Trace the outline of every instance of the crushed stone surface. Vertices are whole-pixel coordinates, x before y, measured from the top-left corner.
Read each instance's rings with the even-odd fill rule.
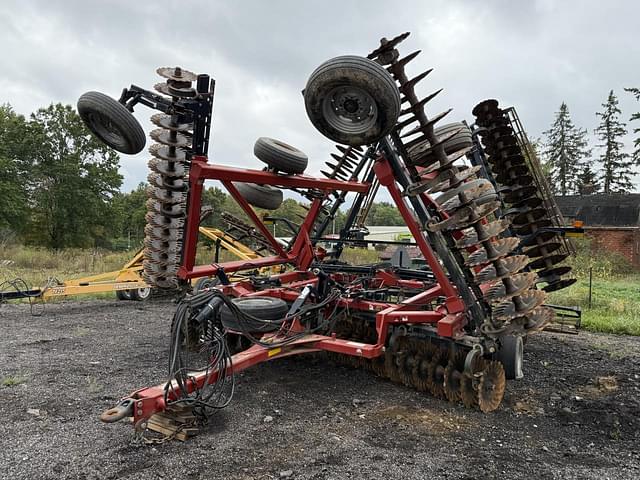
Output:
[[[581,332],[578,336],[544,333],[531,338],[525,348],[525,379],[509,382],[500,410],[487,415],[399,386],[365,371],[332,364],[321,354],[282,359],[259,365],[238,375],[236,392],[231,405],[215,416],[200,434],[186,442],[173,441],[158,445],[141,444],[129,423],[102,424],[97,416],[133,390],[165,382],[170,324],[175,305],[167,300],[140,302],[93,300],[48,304],[43,317],[30,317],[28,305],[0,305],[0,416],[2,423],[0,446],[0,471],[5,479],[280,479],[475,479],[479,478],[540,479],[640,479],[640,338]]]

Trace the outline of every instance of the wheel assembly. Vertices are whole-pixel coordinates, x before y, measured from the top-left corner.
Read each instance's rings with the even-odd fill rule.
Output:
[[[234,185],[245,200],[250,204],[256,207],[268,210],[274,210],[280,207],[283,201],[283,193],[281,189],[267,185],[258,185],[250,183],[235,183]]]
[[[220,318],[224,327],[230,330],[238,332],[248,331],[253,333],[274,331],[279,329],[288,310],[287,303],[280,299],[269,297],[256,297],[239,298],[232,300],[232,305],[224,305],[221,310],[220,314]],[[248,320],[237,314],[237,310],[241,311],[249,317]]]
[[[330,139],[339,143],[356,146],[373,143],[386,135],[395,126],[400,110],[400,95],[396,86],[385,70],[378,64],[365,58],[354,56],[343,56],[329,60],[316,69],[309,78],[304,90],[305,105],[309,119],[319,131]]]
[[[132,300],[139,301],[144,301],[150,298],[151,296],[151,288],[149,287],[144,287],[146,288],[141,288],[129,290],[130,299]]]
[[[291,174],[300,174],[304,172],[308,164],[308,156],[296,148],[281,141],[265,137],[261,137],[254,143],[254,155],[259,159],[275,170]]]
[[[123,105],[110,97],[99,92],[87,92],[80,97],[77,103],[78,112],[85,124],[102,142],[121,153],[130,154],[139,153],[144,148],[146,141],[143,129],[129,110]]]

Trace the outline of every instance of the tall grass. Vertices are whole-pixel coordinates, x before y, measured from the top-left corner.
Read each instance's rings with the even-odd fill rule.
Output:
[[[577,282],[570,287],[550,294],[547,301],[551,303],[570,306],[579,306],[582,310],[583,327],[588,330],[599,332],[623,334],[640,335],[640,275],[623,256],[613,252],[592,251],[589,239],[583,239],[576,242],[576,255],[567,260],[572,267]],[[589,303],[589,274],[590,270],[592,279],[591,296],[591,303]]]
[[[0,253],[0,281],[4,281],[19,277],[23,279],[33,286],[43,285],[49,278],[54,277],[63,280],[118,270],[124,266],[134,255],[136,251],[124,252],[113,252],[97,249],[76,249],[54,250],[21,246],[6,246]]]
[[[634,271],[621,255],[602,252],[593,254],[587,241],[579,241],[577,245],[577,255],[568,259],[578,280],[572,287],[549,294],[548,303],[581,307],[583,311],[583,326],[588,330],[613,333],[640,335],[640,273]],[[112,271],[118,270],[133,258],[135,251],[121,252],[87,249],[69,249],[57,251],[21,246],[6,246],[0,250],[0,282],[20,277],[35,287],[42,286],[49,278],[54,277],[62,281]],[[380,261],[377,251],[358,248],[346,248],[341,259],[352,264],[368,264]],[[214,250],[203,245],[198,250],[197,263],[204,264],[214,262]],[[223,250],[220,254],[219,262],[235,260],[234,256]],[[593,272],[592,303],[589,307],[589,269]]]

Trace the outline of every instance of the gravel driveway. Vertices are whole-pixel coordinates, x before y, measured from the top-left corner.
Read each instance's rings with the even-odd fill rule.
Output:
[[[208,428],[186,443],[175,441],[153,446],[138,442],[129,423],[101,424],[97,416],[135,388],[161,383],[165,379],[169,323],[175,305],[167,301],[140,302],[91,301],[50,304],[42,317],[30,317],[28,305],[0,305],[0,416],[3,420],[0,459],[0,476],[10,479],[70,478],[85,479],[148,478],[293,479],[474,479],[479,478],[640,479],[640,338],[582,333],[578,337],[544,333],[530,340],[525,356],[525,379],[509,382],[502,408],[488,415],[426,396],[359,370],[327,363],[322,355],[285,359],[258,366],[240,375],[233,403],[212,420]]]

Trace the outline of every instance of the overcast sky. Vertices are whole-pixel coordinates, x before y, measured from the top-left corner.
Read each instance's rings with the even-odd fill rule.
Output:
[[[3,0],[0,4],[2,67],[0,74],[0,102],[8,102],[20,113],[26,114],[53,102],[74,104],[83,91],[96,90],[118,97],[122,88],[132,83],[149,88],[160,79],[155,73],[156,67],[179,65],[194,72],[211,74],[217,80],[210,159],[216,163],[260,167],[252,153],[254,140],[260,136],[276,137],[300,148],[310,156],[309,173],[318,173],[333,145],[316,132],[307,119],[300,92],[313,69],[328,58],[346,54],[365,55],[377,46],[380,39],[411,30],[412,34],[400,47],[403,54],[419,49],[423,52],[408,68],[413,75],[433,66],[434,72],[419,85],[424,95],[444,86],[444,91],[428,106],[431,114],[453,107],[450,121],[472,120],[471,108],[485,98],[498,98],[503,106],[514,105],[531,136],[538,137],[548,128],[562,100],[567,102],[575,124],[592,132],[597,124],[596,113],[612,88],[619,97],[624,121],[640,106],[622,87],[640,87],[640,1],[539,1],[329,1],[143,1],[57,1]],[[147,154],[122,158],[123,190],[128,190],[147,177]],[[135,114],[146,130],[150,129],[150,111],[141,107]],[[633,136],[625,137],[629,151]]]

